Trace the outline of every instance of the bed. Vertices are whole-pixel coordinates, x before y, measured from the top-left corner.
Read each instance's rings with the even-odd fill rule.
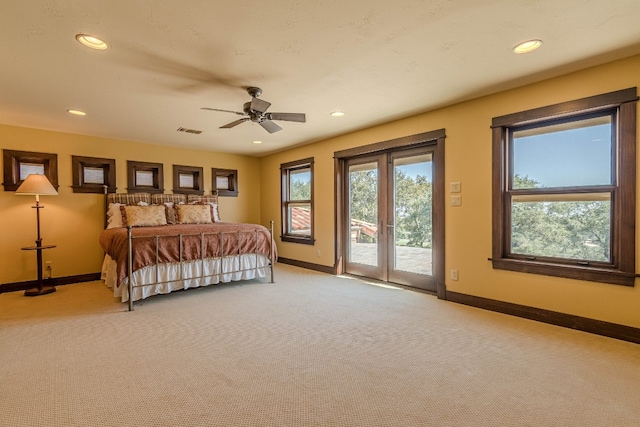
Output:
[[[217,195],[207,196],[174,194],[124,193],[110,193],[105,196],[105,229],[100,236],[100,243],[105,253],[102,271],[102,278],[106,285],[113,289],[114,297],[128,303],[129,311],[133,310],[133,302],[159,294],[164,294],[179,290],[234,281],[269,278],[270,282],[274,281],[273,265],[277,256],[277,252],[273,237],[273,220],[269,229],[261,225],[222,222],[218,210]]]

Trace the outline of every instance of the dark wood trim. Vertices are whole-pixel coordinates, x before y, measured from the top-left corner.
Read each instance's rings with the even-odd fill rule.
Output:
[[[517,126],[533,123],[540,121],[545,121],[552,117],[558,118],[567,115],[586,110],[594,111],[611,108],[624,103],[637,101],[636,87],[621,90],[565,102],[501,116],[492,119],[492,127]]]
[[[105,190],[105,185],[108,193],[116,193],[116,163],[115,159],[99,158],[79,156],[72,156],[72,188],[74,193],[89,193],[104,194]],[[84,167],[99,168],[103,170],[104,176],[104,182],[99,184],[93,183],[84,183]]]
[[[55,189],[58,190],[58,177],[57,154],[47,153],[32,152],[3,149],[3,176],[4,180],[3,185],[5,191],[16,191],[24,180],[20,179],[20,163],[33,163],[43,165],[44,174],[49,180]]]
[[[202,195],[204,194],[203,175],[203,167],[177,165],[173,165],[173,194],[191,194]],[[180,175],[191,175],[193,178],[193,187],[180,187]]]
[[[343,246],[345,243],[345,230],[344,223],[341,219],[345,216],[342,200],[344,200],[344,187],[343,176],[347,175],[344,168],[346,163],[345,161],[334,157],[334,223],[335,227],[334,246],[334,264],[336,267],[336,274],[344,274],[344,262],[342,250]]]
[[[88,282],[100,280],[101,276],[101,273],[89,273],[79,275],[60,277],[49,279],[45,279],[45,285],[59,286],[77,283]],[[37,280],[33,280],[31,281],[18,282],[1,284],[0,287],[0,293],[18,291],[29,289],[37,286]]]
[[[433,227],[432,236],[435,246],[432,256],[433,276],[436,282],[436,294],[439,299],[446,299],[445,270],[445,208],[446,204],[445,163],[445,137],[443,136],[438,138],[434,154],[433,164],[435,169],[434,173],[433,192],[433,224],[438,224],[441,226]]]
[[[399,149],[406,147],[408,148],[417,144],[427,142],[433,142],[445,137],[445,128],[436,130],[389,140],[370,144],[334,152],[334,158],[348,158],[363,155],[372,154],[384,151]]]
[[[614,201],[617,214],[614,229],[619,236],[623,236],[618,242],[620,246],[617,251],[618,255],[617,263],[621,271],[629,273],[635,273],[635,256],[636,244],[635,240],[636,230],[635,222],[636,218],[636,155],[636,115],[637,109],[636,102],[629,102],[621,105],[619,109],[618,126],[619,140],[633,141],[632,143],[618,144],[617,159],[619,163],[619,176],[623,182],[620,186],[617,199]]]
[[[280,263],[290,265],[307,269],[321,272],[333,275],[337,274],[336,273],[336,268],[332,266],[326,266],[292,259],[280,257],[279,256],[277,262]]]
[[[577,316],[548,310],[469,295],[455,292],[447,291],[446,296],[446,300],[453,302],[501,313],[568,328],[630,342],[640,344],[640,328],[636,328],[624,325]]]
[[[218,196],[238,197],[238,174],[237,170],[228,169],[212,168],[212,191],[217,191]],[[217,177],[225,177],[228,179],[229,187],[230,188],[222,189],[217,188]]]
[[[164,186],[163,163],[155,163],[135,161],[127,161],[127,179],[128,177],[127,186],[128,184],[127,191],[130,193],[135,193],[144,192],[153,194],[158,193],[164,193]],[[143,172],[151,172],[153,175],[153,181],[151,186],[139,185],[137,183],[136,175],[138,171]]]
[[[280,237],[281,241],[285,242],[311,245],[315,245],[315,223],[314,219],[315,215],[314,202],[314,164],[315,162],[314,157],[310,157],[294,161],[280,164],[281,180],[281,233]],[[301,236],[285,233],[289,228],[287,211],[288,207],[290,194],[289,182],[290,172],[297,169],[305,169],[309,167],[311,179],[310,184],[310,200],[297,200],[294,202],[309,203],[311,212],[310,219],[310,236]]]
[[[636,157],[636,87],[493,118],[492,125],[492,268],[627,286],[635,286]],[[612,157],[614,179],[611,186],[572,187],[553,189],[509,190],[507,180],[512,176],[507,166],[509,153],[508,134],[514,127],[544,126],[548,124],[607,114],[612,114],[612,127],[618,138],[612,147],[617,150]],[[546,195],[565,194],[575,192],[611,192],[612,221],[611,228],[611,258],[609,263],[592,262],[587,265],[574,260],[539,257],[529,259],[510,252],[511,208],[511,195],[516,194],[541,194]]]

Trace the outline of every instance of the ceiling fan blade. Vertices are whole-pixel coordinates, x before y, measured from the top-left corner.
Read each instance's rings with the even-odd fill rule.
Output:
[[[303,113],[267,113],[267,117],[271,120],[279,120],[286,121],[299,122],[303,123],[306,122],[306,115]]]
[[[269,120],[264,120],[258,123],[266,130],[270,133],[274,133],[279,131],[283,129],[280,126],[273,122]]]
[[[239,119],[237,120],[222,126],[219,128],[232,128],[250,119],[247,117],[245,118]]]
[[[258,112],[263,113],[270,107],[271,103],[262,100],[254,97],[251,101],[251,109]]]
[[[226,112],[244,116],[246,114],[244,113],[235,111],[220,109],[205,107],[201,107],[202,110],[216,111],[221,112]]]

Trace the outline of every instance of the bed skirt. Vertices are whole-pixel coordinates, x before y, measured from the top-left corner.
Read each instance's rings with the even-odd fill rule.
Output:
[[[270,260],[266,255],[246,254],[219,258],[215,258],[178,263],[159,264],[145,267],[133,273],[133,302],[158,294],[166,294],[178,290],[206,286],[221,283],[267,277],[270,273]],[[102,268],[101,277],[107,287],[113,289],[114,297],[124,302],[129,301],[128,282],[128,276],[117,286],[117,264],[109,255],[105,255]]]

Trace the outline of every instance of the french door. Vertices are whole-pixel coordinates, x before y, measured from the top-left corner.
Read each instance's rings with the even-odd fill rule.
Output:
[[[343,237],[343,248],[344,270],[347,273],[419,288],[433,292],[437,291],[437,281],[434,274],[434,259],[443,255],[436,253],[442,242],[437,242],[443,233],[437,232],[443,228],[441,215],[434,215],[434,190],[436,146],[427,146],[419,148],[390,151],[377,154],[346,159],[344,164]]]

